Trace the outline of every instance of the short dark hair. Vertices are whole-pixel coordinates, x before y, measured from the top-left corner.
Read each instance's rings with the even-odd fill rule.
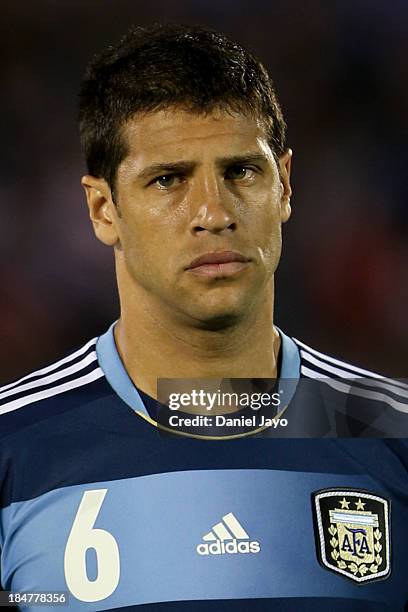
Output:
[[[154,25],[132,28],[115,46],[111,46],[91,60],[81,84],[79,112],[80,135],[89,173],[97,177],[104,177],[113,190],[118,166],[127,154],[127,144],[122,135],[123,126],[136,114],[154,111],[172,107],[198,113],[208,113],[216,109],[247,114],[261,119],[264,123],[269,143],[276,158],[284,152],[286,127],[271,79],[260,61],[251,53],[224,35],[202,27],[174,25]]]

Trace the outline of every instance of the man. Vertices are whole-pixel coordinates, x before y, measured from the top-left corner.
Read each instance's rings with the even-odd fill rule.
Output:
[[[159,402],[159,379],[256,379],[261,386],[278,378],[276,424],[285,412],[289,435],[378,435],[406,422],[407,386],[324,355],[290,338],[273,325],[274,273],[281,255],[281,225],[289,219],[291,152],[285,145],[285,125],[269,76],[256,58],[224,36],[198,28],[159,26],[133,30],[118,44],[93,60],[82,84],[80,108],[81,136],[89,172],[82,180],[95,233],[104,244],[113,247],[121,308],[120,318],[106,333],[59,361],[2,388],[0,395],[1,585],[6,591],[67,591],[71,610],[403,610],[408,599],[406,550],[408,545],[407,448],[402,440],[280,439],[273,424],[255,423],[217,435],[212,423],[209,436],[205,424],[171,428],[171,407]],[[216,416],[249,413],[234,406],[218,410]],[[204,416],[189,404],[181,414]]]

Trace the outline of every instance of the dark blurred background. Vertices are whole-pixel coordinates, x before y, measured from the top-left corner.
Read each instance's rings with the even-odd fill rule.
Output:
[[[277,278],[276,321],[286,332],[323,351],[394,377],[408,375],[408,302],[407,113],[408,3],[404,0],[307,0],[216,0],[149,0],[79,0],[23,2],[1,1],[1,118],[0,331],[0,381],[5,382],[43,365],[96,334],[101,333],[118,314],[112,252],[94,240],[79,180],[85,168],[79,147],[76,122],[77,88],[89,56],[118,39],[131,23],[144,24],[159,21],[203,24],[225,32],[258,53],[273,76],[289,127],[289,143],[294,151],[293,180],[293,217],[284,230],[284,251]]]

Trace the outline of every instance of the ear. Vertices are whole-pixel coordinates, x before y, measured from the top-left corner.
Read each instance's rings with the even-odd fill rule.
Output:
[[[81,183],[85,191],[89,212],[90,218],[92,222],[95,234],[100,241],[108,246],[113,246],[117,244],[119,240],[119,236],[117,230],[117,220],[118,214],[114,203],[113,203],[111,190],[105,179],[94,177],[90,175],[86,175],[81,178]]]
[[[281,185],[281,201],[280,205],[281,211],[281,222],[284,223],[290,218],[291,212],[290,199],[292,192],[290,181],[292,153],[292,149],[288,149],[279,157],[279,169]]]

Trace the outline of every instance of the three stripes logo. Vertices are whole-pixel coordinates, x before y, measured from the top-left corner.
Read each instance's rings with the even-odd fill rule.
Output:
[[[213,526],[210,532],[206,534],[202,537],[203,542],[197,545],[196,550],[199,555],[211,555],[259,553],[261,549],[260,543],[256,541],[251,541],[250,537],[236,518],[232,512],[222,517],[222,521]]]

